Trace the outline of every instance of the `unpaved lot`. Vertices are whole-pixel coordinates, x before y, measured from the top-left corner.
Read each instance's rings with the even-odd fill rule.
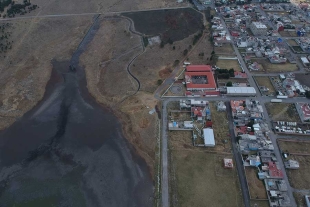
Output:
[[[242,206],[242,198],[236,169],[225,169],[223,166],[223,157],[232,158],[232,154],[219,154],[207,152],[205,149],[191,147],[191,132],[172,131],[174,132],[169,132],[171,155],[171,170],[170,174],[171,178],[170,184],[172,197],[170,206],[205,206],[206,202],[211,207],[223,206],[236,207]],[[188,136],[187,142],[181,141],[180,137]]]
[[[300,166],[299,169],[295,170],[290,169],[286,169],[288,177],[289,177],[290,183],[293,188],[300,189],[306,189],[310,190],[310,179],[309,175],[310,171],[310,142],[290,142],[280,141],[279,139],[278,143],[281,150],[286,152],[287,151],[290,153],[300,153],[309,154],[308,156],[298,155],[289,155],[288,159],[298,160]]]
[[[299,74],[299,73],[295,75],[296,78],[299,82],[300,80],[300,83],[309,87],[310,87],[310,83],[309,80],[310,76],[306,73],[307,74]]]
[[[254,168],[250,167],[246,167],[245,170],[246,177],[249,188],[250,193],[250,197],[253,199],[268,199],[267,196],[267,195],[263,181],[259,180],[257,176],[257,170]]]
[[[288,62],[280,64],[273,64],[267,59],[258,58],[256,59],[252,59],[252,62],[256,62],[262,66],[262,71],[261,69],[257,71],[252,71],[255,73],[270,73],[287,72],[292,72],[297,70],[297,66],[296,64],[292,64]]]
[[[232,47],[230,43],[223,43],[221,47],[214,47],[215,50],[214,50],[216,54],[221,55],[233,55],[234,53],[233,47]]]
[[[258,86],[261,87],[259,86],[264,86],[270,90],[266,91],[262,91],[263,94],[272,95],[276,95],[275,92],[275,90],[269,78],[270,77],[262,76],[254,76],[254,77],[256,81]]]
[[[0,70],[1,74],[0,81],[0,129],[7,127],[26,112],[32,108],[43,96],[46,84],[49,79],[52,67],[51,62],[52,59],[61,60],[68,60],[71,56],[86,33],[92,22],[92,16],[82,16],[80,17],[60,17],[41,19],[34,19],[20,20],[12,22],[12,26],[10,40],[13,41],[11,49],[4,56],[0,55]]]
[[[266,106],[268,113],[273,121],[287,121],[296,122],[300,122],[300,119],[298,113],[294,104],[286,103],[267,103]]]

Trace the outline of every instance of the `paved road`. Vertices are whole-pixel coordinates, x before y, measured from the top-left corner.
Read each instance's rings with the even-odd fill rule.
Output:
[[[247,184],[246,178],[244,170],[243,162],[236,143],[236,139],[234,129],[233,121],[232,112],[229,102],[226,102],[228,116],[229,124],[229,131],[231,139],[232,147],[235,159],[235,165],[237,168],[237,169],[239,180],[241,186],[242,194],[244,202],[244,206],[246,207],[250,207],[250,201],[249,190]]]

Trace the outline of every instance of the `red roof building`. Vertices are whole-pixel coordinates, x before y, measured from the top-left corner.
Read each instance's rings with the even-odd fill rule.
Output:
[[[188,91],[197,91],[211,90],[216,91],[217,87],[216,88],[216,83],[214,77],[211,66],[209,65],[188,65],[186,69],[185,76],[186,86]],[[215,94],[211,94],[209,95],[213,95]]]
[[[212,69],[210,65],[189,65],[186,67],[186,71],[189,72],[208,72],[212,71]]]
[[[270,161],[269,163],[268,161],[269,172],[269,176],[272,178],[282,178],[284,177],[283,174],[282,170],[280,169],[279,168],[275,162]]]

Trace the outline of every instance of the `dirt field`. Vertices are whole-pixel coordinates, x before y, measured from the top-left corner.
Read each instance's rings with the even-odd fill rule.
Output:
[[[147,162],[152,172],[154,161],[154,154],[157,132],[155,131],[157,118],[156,113],[152,115],[148,113],[157,103],[152,94],[140,92],[126,99],[125,98],[134,93],[138,87],[136,82],[127,72],[127,66],[133,57],[142,52],[141,42],[139,36],[132,34],[127,30],[129,23],[126,19],[103,19],[101,23],[100,27],[85,53],[81,57],[80,63],[85,67],[87,79],[87,86],[91,94],[95,97],[97,101],[111,108],[120,119],[123,125],[124,134],[132,144],[133,143],[137,150]]]
[[[257,177],[257,170],[254,168],[250,167],[246,167],[245,170],[247,180],[249,188],[250,193],[250,197],[253,199],[268,199],[267,196],[267,195],[263,181],[259,180]]]
[[[310,77],[309,75],[305,74],[299,74],[299,73],[295,75],[296,78],[299,82],[300,80],[300,83],[309,87],[310,87],[309,77]]]
[[[185,132],[175,131],[169,133],[171,153],[172,162],[171,167],[172,173],[169,175],[173,175],[170,182],[171,186],[172,197],[170,206],[205,206],[206,202],[211,207],[223,206],[236,207],[242,206],[242,199],[236,169],[223,169],[223,157],[232,158],[231,154],[224,155],[222,154],[207,153],[204,149],[191,147],[191,132]],[[187,141],[181,139],[185,138],[187,136]]]
[[[296,122],[300,122],[300,119],[298,113],[294,104],[284,103],[267,103],[266,106],[268,113],[273,121],[287,121]]]
[[[306,189],[310,190],[310,179],[309,175],[310,171],[310,156],[289,155],[288,159],[292,159],[298,161],[300,165],[300,168],[296,170],[291,170],[287,169],[287,174],[289,178],[291,186],[297,189]],[[287,151],[290,153],[305,153],[310,154],[310,142],[286,142],[278,140],[278,142],[279,146],[282,151]]]
[[[262,65],[263,69],[261,70],[256,71],[252,71],[252,72],[257,73],[268,73],[285,72],[296,71],[297,69],[297,68],[296,64],[292,64],[287,62],[288,63],[282,64],[273,64],[267,59],[263,59],[259,58],[261,59],[254,59],[251,61],[256,62],[261,65]]]
[[[269,78],[270,77],[262,76],[254,76],[255,79],[259,87],[260,86],[264,86],[268,88],[269,89],[268,92],[263,92],[264,94],[271,95],[275,95],[275,90]]]
[[[80,17],[59,17],[43,19],[31,19],[14,21],[12,27],[12,34],[9,39],[13,41],[12,49],[7,52],[4,57],[0,55],[0,70],[1,74],[0,83],[0,129],[5,128],[15,121],[15,119],[21,116],[27,111],[31,109],[43,96],[46,84],[49,79],[52,67],[51,62],[52,59],[61,60],[66,60],[70,58],[85,34],[91,24],[92,20],[92,16],[84,16]]]
[[[234,53],[234,51],[230,43],[223,43],[222,47],[215,47],[215,54],[222,55],[233,55]]]
[[[235,71],[239,71],[241,72],[242,70],[239,64],[238,60],[227,60],[219,59],[216,64],[219,68],[224,69],[229,69],[233,68]]]
[[[178,41],[183,39],[203,29],[202,15],[193,9],[189,8],[188,9],[168,10],[160,10],[144,12],[127,13],[123,13],[123,15],[130,18],[134,21],[135,29],[139,32],[143,34],[151,36],[155,36],[160,35],[162,40],[166,43],[169,39],[173,41]]]

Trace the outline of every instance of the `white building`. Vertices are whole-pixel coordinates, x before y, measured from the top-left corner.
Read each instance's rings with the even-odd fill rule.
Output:
[[[250,28],[252,32],[255,36],[263,36],[267,35],[267,26],[260,22],[252,22],[250,26]]]
[[[254,96],[256,95],[256,91],[254,87],[227,87],[227,95],[232,96]]]
[[[205,128],[203,129],[204,145],[208,147],[213,147],[215,146],[215,142],[213,129],[209,128]]]

